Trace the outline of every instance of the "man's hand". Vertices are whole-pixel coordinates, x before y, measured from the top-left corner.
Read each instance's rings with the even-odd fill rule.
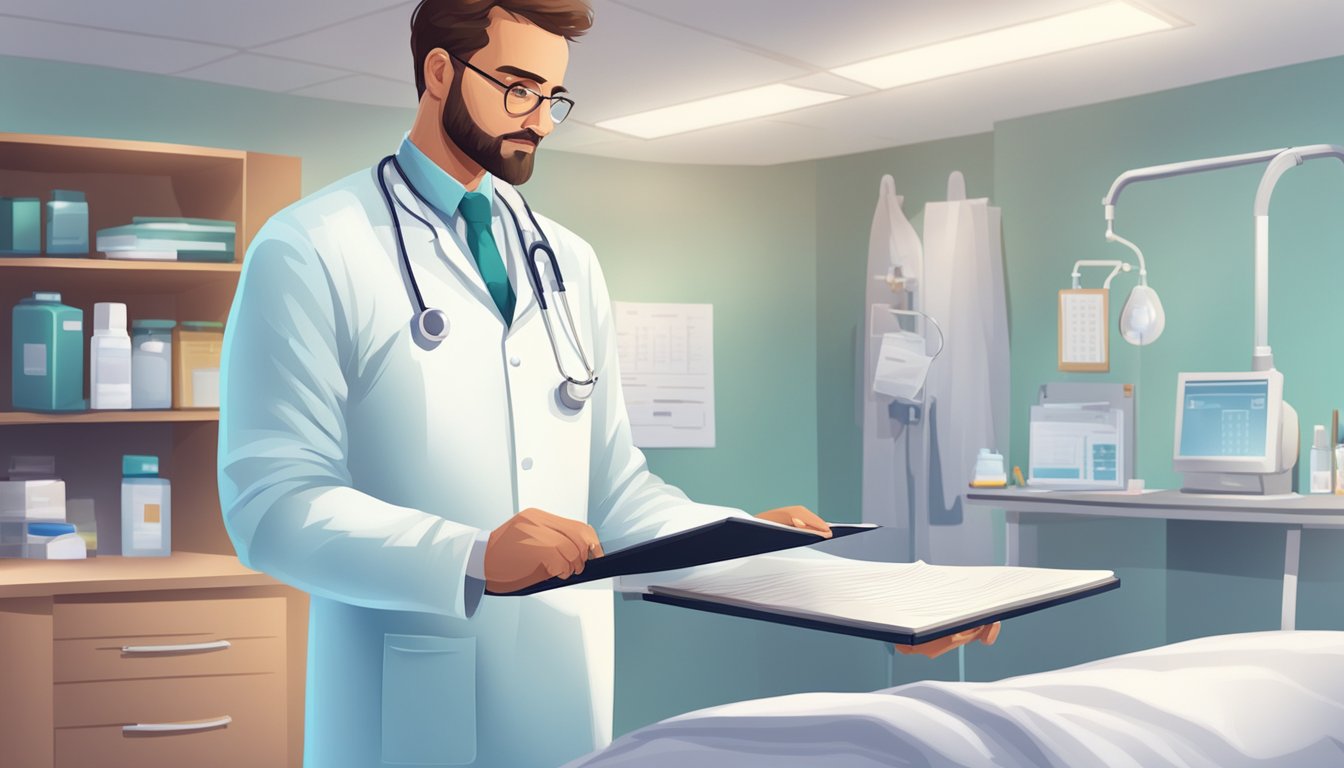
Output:
[[[898,644],[894,646],[897,651],[906,655],[914,653],[924,655],[929,658],[935,658],[950,650],[960,647],[977,639],[985,645],[992,645],[997,639],[1001,626],[1000,621],[995,623],[967,630],[942,638],[914,646],[902,645]]]
[[[501,594],[521,589],[551,577],[567,578],[576,573],[582,573],[588,559],[605,555],[593,528],[585,523],[531,508],[521,511],[490,533],[487,545],[484,564],[487,590]]]
[[[821,518],[803,506],[790,506],[771,510],[755,515],[759,518],[786,525],[816,532],[822,534],[824,538],[828,538],[832,535],[829,525]]]

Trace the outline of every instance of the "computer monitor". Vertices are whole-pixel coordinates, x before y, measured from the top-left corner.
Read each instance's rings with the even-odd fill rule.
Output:
[[[1178,375],[1174,461],[1174,468],[1185,476],[1184,490],[1194,492],[1271,494],[1292,492],[1291,471],[1297,460],[1298,426],[1296,412],[1283,402],[1283,376],[1276,370],[1235,373],[1182,373]]]

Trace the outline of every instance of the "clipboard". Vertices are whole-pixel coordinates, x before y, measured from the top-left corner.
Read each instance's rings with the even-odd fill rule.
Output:
[[[658,592],[656,586],[652,591],[639,595],[641,600],[696,610],[882,641],[900,645],[918,645],[992,623],[1043,610],[1114,590],[1121,586],[1120,578],[1113,576],[1105,582],[1065,594],[1010,608],[987,612],[938,628],[912,632],[861,624],[847,623],[844,619],[814,615],[796,615],[701,598]]]
[[[816,533],[754,518],[731,517],[630,546],[588,561],[583,572],[564,579],[553,577],[516,591],[501,593],[486,590],[487,595],[524,596],[572,585],[614,577],[680,569],[799,547],[878,529],[877,524],[830,524],[832,537],[827,539]]]

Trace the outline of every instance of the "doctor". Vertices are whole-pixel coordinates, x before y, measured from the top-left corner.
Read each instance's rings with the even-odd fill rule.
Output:
[[[590,28],[591,12],[580,0],[423,0],[413,14],[411,42],[420,101],[414,124],[394,156],[313,194],[271,218],[252,242],[224,342],[219,481],[225,524],[242,562],[311,593],[305,751],[307,766],[553,766],[607,744],[611,737],[614,651],[611,583],[584,583],[527,597],[487,596],[578,571],[604,551],[744,512],[694,502],[649,472],[631,437],[621,390],[610,300],[600,267],[587,243],[555,222],[532,213],[513,186],[529,180],[537,146],[573,106],[563,84],[570,41]],[[786,507],[759,516],[829,535],[827,523],[803,507]],[[551,248],[569,300],[557,296],[553,264],[539,252],[540,280],[530,276],[525,252],[539,241]]]

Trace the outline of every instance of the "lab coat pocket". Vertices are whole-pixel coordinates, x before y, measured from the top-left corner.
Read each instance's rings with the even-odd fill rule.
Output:
[[[431,766],[468,765],[476,759],[476,638],[454,638],[420,635],[385,634],[382,688],[382,760],[384,765],[412,765]]]

